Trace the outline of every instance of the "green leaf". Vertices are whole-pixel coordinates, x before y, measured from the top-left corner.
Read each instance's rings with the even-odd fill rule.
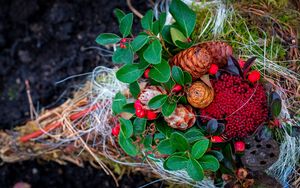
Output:
[[[134,103],[128,103],[126,104],[122,107],[122,111],[125,112],[133,114],[135,113]]]
[[[171,37],[174,44],[176,45],[176,41],[187,42],[187,37],[185,37],[183,33],[177,29],[173,27],[171,27],[170,30]]]
[[[214,150],[212,150],[208,152],[210,153],[208,154],[212,154],[215,158],[217,158],[218,161],[222,161],[224,158],[224,154],[223,156],[222,152]]]
[[[143,118],[135,118],[134,122],[133,123],[133,131],[135,135],[139,135],[143,133],[145,130],[147,119]]]
[[[167,117],[171,115],[173,113],[176,108],[177,104],[173,102],[173,103],[168,100],[163,104],[162,108],[162,112],[163,116]]]
[[[153,149],[151,147],[153,138],[152,135],[146,135],[143,142],[145,148],[149,149]]]
[[[161,107],[166,101],[167,99],[167,95],[165,94],[160,94],[162,95],[158,95],[156,96],[149,100],[151,101],[148,102],[148,106],[152,109],[157,109]]]
[[[124,151],[129,155],[134,157],[135,156],[138,154],[138,150],[136,146],[135,144],[134,146],[133,140],[131,138],[127,139],[125,138],[123,134],[119,134],[119,144]]]
[[[173,66],[172,69],[172,76],[173,78],[178,84],[183,85],[184,85],[184,74],[181,68],[177,66]]]
[[[189,147],[189,145],[187,139],[181,134],[177,132],[173,132],[170,137],[173,147],[174,148],[179,151],[186,151]]]
[[[153,22],[153,26],[152,31],[154,35],[158,35],[160,31],[159,30],[159,26],[160,28],[159,24],[159,20],[157,20]]]
[[[163,60],[162,61],[160,64],[154,65],[153,66],[150,71],[149,73],[149,77],[154,80],[161,83],[167,82],[170,78],[171,73],[170,68],[170,67],[167,61]]]
[[[126,15],[121,19],[119,28],[121,33],[122,33],[123,37],[124,38],[128,36],[131,32],[132,25],[133,21],[133,13],[130,13]]]
[[[115,16],[117,17],[119,25],[122,19],[126,14],[121,10],[117,8],[115,10],[114,8],[114,12],[113,10]]]
[[[173,17],[176,21],[180,27],[186,37],[189,37],[193,31],[195,27],[196,19],[196,15],[194,11],[190,9],[187,5],[180,0],[172,0],[169,10]]]
[[[273,116],[278,117],[280,114],[282,106],[281,100],[280,99],[276,99],[272,101],[271,106],[271,111]]]
[[[119,92],[115,95],[115,97],[112,104],[112,110],[114,114],[118,114],[122,112],[123,112],[123,106],[127,103],[126,101],[126,97]]]
[[[162,47],[160,41],[157,39],[155,39],[146,49],[144,52],[143,56],[146,61],[151,64],[160,64],[161,62],[161,57]]]
[[[161,133],[165,135],[165,137],[170,137],[171,133],[173,133],[175,130],[173,128],[169,127],[165,121],[157,121],[156,124],[156,129]]]
[[[131,83],[135,81],[139,78],[140,78],[144,71],[143,69],[139,69],[138,64],[127,64],[122,67],[116,72],[116,76],[118,79],[119,80],[125,83]]]
[[[203,157],[198,160],[198,161],[204,170],[208,170],[214,172],[216,172],[220,167],[220,165],[218,161],[214,156],[210,155],[204,155]]]
[[[159,32],[161,32],[165,24],[167,15],[166,12],[162,12],[159,16],[159,20],[158,18],[159,24]]]
[[[132,49],[128,44],[126,48],[123,48],[117,47],[117,50],[113,53],[112,60],[114,63],[119,64],[125,63],[126,64],[131,64],[133,62],[134,54],[133,50]]]
[[[204,172],[203,169],[197,160],[193,159],[190,159],[187,163],[187,167],[186,169],[188,174],[192,179],[196,181],[200,181],[203,180],[204,176]]]
[[[140,88],[138,82],[136,81],[132,83],[129,85],[130,94],[131,93],[134,98],[137,98],[140,92]]]
[[[113,44],[118,42],[122,39],[120,37],[115,34],[109,33],[104,33],[100,34],[96,39],[96,42],[101,45]]]
[[[157,146],[157,150],[162,154],[164,154],[168,155],[172,154],[175,150],[172,146],[171,141],[170,139],[167,139],[163,140],[160,142],[159,143]]]
[[[167,43],[172,44],[173,44],[171,35],[170,31],[171,27],[171,25],[167,25],[163,27],[162,31],[161,35],[162,33],[162,37]]]
[[[191,153],[194,158],[197,159],[201,158],[204,154],[208,148],[209,144],[209,140],[207,139],[202,139],[198,141],[192,146],[192,148]]]
[[[176,171],[177,170],[181,170],[185,168],[186,168],[188,160],[188,158],[181,156],[171,156],[167,158],[165,162],[164,166],[166,166],[168,170],[172,170]]]
[[[143,29],[152,31],[153,17],[153,11],[151,10],[147,11],[146,13],[141,20],[141,24]]]
[[[187,84],[191,84],[192,82],[192,78],[191,74],[185,71],[184,72],[184,84],[186,85]]]
[[[148,42],[149,38],[147,35],[138,35],[131,43],[132,48],[134,52],[137,52],[139,50]]]
[[[133,133],[133,126],[130,120],[124,119],[125,118],[121,118],[119,119],[121,126],[121,134],[123,134],[125,138],[130,138]]]
[[[165,83],[164,84],[165,88],[169,91],[171,91],[171,90],[174,86],[176,83],[174,82],[172,77],[170,77],[170,79]]]
[[[185,134],[184,132],[184,135],[187,139],[189,143],[192,143],[199,140],[203,139],[204,137],[203,133],[197,128],[193,128],[189,129]]]
[[[176,43],[175,44],[178,48],[182,49],[186,49],[191,47],[194,43],[192,42],[184,42],[178,40],[174,42]]]

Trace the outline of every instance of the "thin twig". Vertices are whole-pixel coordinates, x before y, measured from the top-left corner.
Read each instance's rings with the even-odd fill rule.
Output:
[[[143,15],[136,9],[132,6],[131,0],[126,0],[127,4],[129,8],[135,15],[141,19],[142,17],[143,19]]]
[[[32,99],[30,89],[30,85],[28,80],[25,80],[26,90],[27,95],[30,109],[30,119],[33,120],[34,118],[34,114],[36,114],[35,108],[34,108]]]

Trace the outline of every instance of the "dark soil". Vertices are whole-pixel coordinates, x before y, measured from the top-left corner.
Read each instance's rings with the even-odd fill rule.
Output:
[[[29,117],[29,104],[26,93],[25,80],[29,80],[31,88],[31,94],[34,106],[38,109],[56,106],[62,103],[71,93],[72,87],[85,79],[82,77],[58,84],[55,83],[69,76],[89,72],[99,65],[111,66],[108,60],[100,56],[97,50],[84,50],[84,47],[97,46],[94,41],[98,34],[104,32],[118,32],[118,26],[112,12],[114,8],[119,8],[129,12],[125,0],[76,0],[72,1],[60,0],[0,0],[0,100],[0,129],[10,129],[25,122]],[[84,169],[73,165],[61,166],[55,163],[48,163],[40,164],[33,160],[16,164],[5,164],[0,167],[0,188],[12,187],[16,182],[23,181],[27,182],[34,187],[115,187],[111,177],[106,176],[103,172],[95,169],[87,165]],[[146,183],[142,175],[135,175],[131,177],[125,177],[121,182],[122,187],[136,187]],[[134,6],[144,13],[149,6],[146,1],[134,1]],[[65,92],[64,98],[59,96]],[[140,29],[136,26],[135,30]]]

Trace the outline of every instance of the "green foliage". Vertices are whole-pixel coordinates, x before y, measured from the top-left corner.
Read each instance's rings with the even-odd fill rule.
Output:
[[[125,96],[123,95],[119,92],[115,95],[114,101],[113,99],[112,110],[114,114],[118,114],[122,112],[123,112],[123,106],[127,103],[126,100]]]
[[[154,97],[149,101],[148,106],[152,109],[157,109],[161,107],[166,101],[168,96],[164,94],[160,94],[162,95],[158,95]]]

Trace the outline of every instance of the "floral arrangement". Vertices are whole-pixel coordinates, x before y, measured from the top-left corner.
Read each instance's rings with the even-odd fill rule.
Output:
[[[169,10],[174,19],[172,25],[165,25],[166,13],[161,13],[157,20],[153,20],[153,10],[148,11],[141,21],[143,31],[136,36],[131,35],[133,13],[126,14],[120,10],[114,11],[120,23],[120,29],[121,37],[110,33],[100,34],[95,41],[102,45],[115,44],[116,50],[112,57],[113,63],[124,64],[116,73],[117,80],[129,84],[129,92],[126,96],[120,92],[116,94],[112,106],[115,122],[112,132],[116,140],[125,153],[133,157],[162,159],[164,170],[173,171],[184,170],[195,181],[201,181],[205,177],[214,179],[217,184],[224,181],[231,182],[239,186],[248,187],[253,184],[253,179],[248,176],[248,171],[244,168],[247,164],[240,162],[246,149],[245,139],[253,137],[261,140],[265,139],[263,134],[271,133],[270,139],[272,139],[272,129],[281,129],[278,117],[281,111],[281,100],[279,95],[270,88],[266,87],[266,82],[261,76],[259,71],[253,70],[252,66],[255,62],[255,57],[245,60],[241,59],[237,60],[233,56],[234,49],[226,43],[221,41],[211,41],[195,44],[190,37],[194,30],[196,22],[196,14],[185,4],[179,0],[173,0],[170,5]]]
[[[118,185],[116,174],[123,175],[124,171],[119,169],[122,164],[137,168],[141,171],[164,180],[196,187],[250,187],[258,183],[257,173],[269,174],[283,185],[290,185],[290,180],[299,185],[298,174],[300,154],[299,123],[299,101],[295,92],[299,92],[299,74],[271,61],[268,55],[282,59],[285,52],[277,40],[268,47],[266,39],[262,48],[260,35],[268,35],[264,32],[251,32],[240,16],[230,8],[226,10],[222,1],[199,2],[172,0],[170,4],[166,0],[166,11],[157,11],[158,3],[155,10],[149,10],[141,19],[142,31],[135,36],[132,34],[133,14],[116,9],[114,13],[119,23],[120,35],[109,33],[100,34],[96,39],[97,43],[113,50],[112,59],[117,68],[96,67],[92,73],[88,82],[75,93],[73,98],[57,108],[41,113],[37,118],[9,133],[0,131],[0,158],[6,162],[14,162],[29,159],[36,155],[45,160],[52,160],[62,163],[66,161],[82,166],[85,160],[100,168],[113,177]],[[297,51],[293,48],[289,51],[297,61]],[[250,10],[255,14],[261,15],[263,13],[252,7]],[[276,27],[281,22],[274,20]],[[232,18],[224,21],[229,14]],[[240,32],[234,28],[241,27]]]

